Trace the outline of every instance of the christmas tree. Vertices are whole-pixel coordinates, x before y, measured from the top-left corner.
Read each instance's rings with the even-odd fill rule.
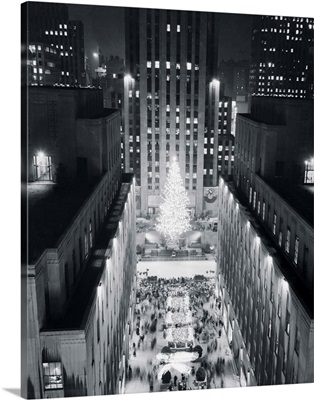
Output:
[[[170,165],[170,169],[167,178],[162,197],[162,202],[160,206],[160,214],[157,220],[157,230],[164,235],[168,247],[178,247],[179,236],[191,228],[189,222],[190,218],[187,206],[189,202],[180,174],[179,166],[175,157]]]

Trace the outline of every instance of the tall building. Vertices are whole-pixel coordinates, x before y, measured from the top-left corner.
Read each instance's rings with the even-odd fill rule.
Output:
[[[249,60],[244,60],[236,62],[232,59],[231,59],[227,61],[221,61],[218,68],[218,77],[221,84],[224,88],[224,94],[229,97],[232,97],[235,101],[238,96],[247,96],[249,92]]]
[[[224,324],[243,384],[257,384],[261,385],[314,382],[313,350],[314,340],[314,316],[313,312],[314,276],[313,272],[314,226],[313,214],[314,206],[313,187],[304,181],[308,159],[313,157],[313,102],[304,100],[254,97],[251,113],[237,116],[237,131],[235,145],[235,162],[233,180],[220,178],[219,193],[218,261],[219,271],[219,290],[223,305]]]
[[[123,393],[129,353],[129,340],[133,325],[133,307],[135,303],[136,264],[135,221],[135,182],[132,174],[121,174],[120,113],[116,110],[103,109],[102,91],[93,89],[51,88],[29,87],[28,130],[29,146],[28,150],[27,214],[29,218],[27,229],[27,258],[22,266],[23,285],[27,288],[22,294],[22,325],[26,333],[26,339],[22,345],[23,362],[22,369],[22,394],[28,398],[56,398]]]
[[[231,97],[224,96],[221,87],[220,81],[214,79],[209,85],[209,124],[210,140],[206,137],[204,140],[204,186],[218,186],[218,179],[220,174],[231,175],[233,170],[235,126],[237,112],[236,103]]]
[[[28,61],[29,66],[34,70],[29,75],[29,85],[52,85],[58,83],[68,86],[85,86],[86,82],[85,75],[84,42],[84,29],[81,21],[69,21],[68,8],[66,4],[30,2],[22,4],[22,11],[25,15],[27,23],[27,46],[31,52],[31,57]],[[60,75],[54,77],[56,70],[60,71]]]
[[[288,97],[308,99],[313,99],[313,36],[314,22],[313,18],[288,17],[276,16],[256,16],[253,25],[252,49],[250,79],[250,90],[252,95]]]
[[[161,192],[164,186],[171,158],[175,155],[179,161],[180,169],[190,201],[191,213],[201,213],[203,208],[204,180],[210,170],[204,167],[204,159],[211,156],[204,154],[204,140],[210,141],[212,134],[208,128],[209,122],[208,102],[209,96],[209,84],[214,76],[217,63],[217,28],[214,14],[209,13],[130,8],[126,10],[126,65],[124,111],[124,162],[126,171],[134,171],[137,185],[137,213],[143,215],[158,212]],[[209,176],[210,185],[215,184]]]

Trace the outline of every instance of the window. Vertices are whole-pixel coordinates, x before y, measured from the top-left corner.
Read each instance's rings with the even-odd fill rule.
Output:
[[[287,309],[286,314],[286,327],[285,329],[287,334],[291,333],[290,332],[290,313]]]
[[[270,318],[269,320],[268,331],[268,337],[271,338],[272,327],[272,323]]]
[[[260,204],[260,198],[258,198],[257,211],[258,214],[260,214],[260,206],[261,202]]]
[[[254,191],[253,198],[253,209],[255,209],[256,205],[256,191]]]
[[[298,328],[299,327],[296,327],[296,331],[295,342],[294,348],[295,352],[299,355],[300,347],[300,334]]]
[[[281,318],[281,295],[278,295],[278,311],[277,309],[278,313],[278,317]]]
[[[277,218],[277,217],[276,213],[274,211],[273,218],[273,233],[275,236],[276,232]]]
[[[297,264],[298,264],[298,260],[299,248],[299,239],[297,235],[295,238],[295,243],[294,258],[294,263]]]
[[[265,201],[263,201],[262,210],[262,216],[263,222],[265,219],[265,212],[266,206]]]
[[[87,232],[85,228],[84,237],[84,257],[86,258],[88,255],[88,243]]]
[[[285,249],[286,253],[288,253],[289,255],[290,247],[290,238],[291,232],[289,226],[287,229],[287,233],[286,240]]]
[[[275,354],[278,355],[279,343],[279,338],[278,333],[276,333],[275,348]]]
[[[253,202],[252,201],[252,187],[250,187],[249,192],[249,203]]]
[[[93,239],[92,228],[92,224],[90,219],[89,226],[89,240],[90,248],[92,248],[93,244]]]
[[[51,363],[43,363],[44,384],[45,390],[50,389],[62,389],[63,387],[63,382],[61,368],[61,363],[59,362],[53,362]]]

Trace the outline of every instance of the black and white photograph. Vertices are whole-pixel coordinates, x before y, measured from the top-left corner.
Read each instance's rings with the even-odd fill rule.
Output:
[[[314,374],[314,193],[313,68],[314,16],[308,10],[291,13],[283,6],[259,12],[206,6],[202,9],[201,3],[177,2],[120,4],[32,1],[20,4],[21,28],[21,267],[20,272],[21,396],[30,399],[115,395],[142,395],[174,396],[168,392],[203,390],[201,396],[237,397],[258,396],[256,389],[269,388],[262,397],[280,395],[277,386],[307,386],[313,392]]]

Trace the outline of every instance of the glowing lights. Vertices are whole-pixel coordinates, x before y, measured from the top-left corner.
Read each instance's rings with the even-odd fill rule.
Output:
[[[289,289],[289,285],[285,277],[283,277],[283,279],[282,284],[285,290],[288,290]]]
[[[130,74],[126,74],[124,78],[126,80],[124,81],[131,82],[132,80],[132,76]]]
[[[37,154],[37,157],[40,158],[44,158],[45,157],[45,153],[43,151],[39,151]]]
[[[249,230],[250,226],[250,221],[247,221],[247,227]]]
[[[160,214],[157,221],[157,231],[165,235],[166,240],[170,243],[173,243],[177,241],[181,234],[190,229],[188,208],[189,200],[183,185],[178,163],[175,157],[170,166],[170,168],[165,185],[162,197],[162,202],[160,206]]]

